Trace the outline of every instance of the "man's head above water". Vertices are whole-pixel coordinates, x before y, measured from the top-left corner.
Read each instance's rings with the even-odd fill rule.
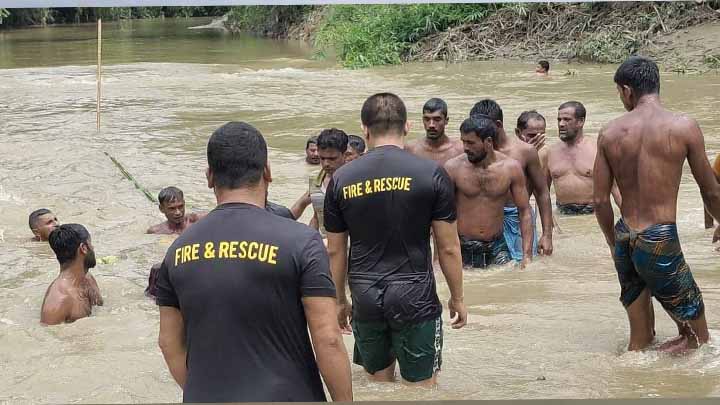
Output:
[[[573,142],[577,137],[582,135],[582,133],[586,117],[586,110],[582,103],[575,101],[569,101],[560,105],[558,112],[558,116],[557,120],[560,139],[565,142]]]
[[[348,144],[348,135],[343,131],[336,128],[332,128],[323,130],[318,137],[317,145],[322,167],[326,174],[330,176],[340,167],[345,163]]]
[[[58,221],[57,216],[48,209],[42,208],[32,212],[29,216],[29,226],[34,235],[34,240],[41,241],[48,241],[49,235],[58,225]]]
[[[162,213],[166,216],[168,223],[176,225],[182,224],[185,220],[185,204],[183,192],[176,187],[170,186],[161,190],[158,196],[159,208]]]
[[[448,123],[448,110],[446,102],[444,100],[437,98],[433,98],[424,103],[422,115],[423,123],[427,138],[431,140],[441,139],[445,134],[445,128]]]
[[[539,61],[536,67],[536,73],[544,75],[548,74],[550,69],[550,65],[548,61],[546,60],[543,60]]]
[[[314,165],[320,164],[320,157],[318,153],[318,140],[316,136],[313,136],[308,139],[306,143],[306,149],[305,147],[306,157],[306,163]]]
[[[83,268],[86,272],[91,268],[95,267],[96,261],[94,250],[91,240],[90,234],[84,226],[79,224],[65,224],[57,227],[49,234],[49,243],[56,256],[63,270],[77,263],[82,263]]]

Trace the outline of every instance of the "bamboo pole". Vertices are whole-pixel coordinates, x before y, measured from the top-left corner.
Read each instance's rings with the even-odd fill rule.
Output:
[[[113,156],[106,152],[104,152],[116,166],[120,171],[124,177],[133,183],[137,189],[141,191],[149,201],[154,203],[158,203],[154,196],[146,189],[138,183],[135,179]]]
[[[97,131],[100,132],[100,119],[101,97],[102,66],[101,52],[102,50],[102,20],[99,18],[97,21],[97,33],[98,37],[97,42],[98,46],[97,47],[97,98],[96,115]]]

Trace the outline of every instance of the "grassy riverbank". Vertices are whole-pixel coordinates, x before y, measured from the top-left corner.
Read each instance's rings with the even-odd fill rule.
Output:
[[[230,7],[111,7],[105,8],[73,7],[71,8],[54,8],[0,9],[0,28],[8,28],[28,26],[41,26],[53,24],[67,24],[93,22],[100,18],[107,20],[134,19],[165,18],[183,18],[207,16],[221,16],[229,11]]]

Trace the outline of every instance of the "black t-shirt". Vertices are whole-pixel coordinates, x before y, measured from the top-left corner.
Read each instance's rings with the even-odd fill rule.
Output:
[[[293,220],[296,220],[290,209],[284,206],[270,201],[266,201],[266,210],[276,215]]]
[[[185,321],[188,371],[184,394],[184,402],[243,402],[326,401],[325,395],[309,337],[302,297],[335,297],[335,288],[330,275],[328,257],[318,232],[302,224],[280,217],[253,205],[233,203],[220,205],[178,237],[166,254],[158,276],[157,305],[178,307]]]
[[[353,316],[360,321],[390,320],[400,322],[419,322],[439,316],[442,310],[436,292],[430,244],[430,230],[432,221],[441,220],[452,222],[456,219],[453,184],[445,170],[433,161],[417,157],[395,146],[384,146],[375,149],[358,159],[345,165],[335,172],[327,190],[324,211],[326,231],[336,233],[349,232],[351,243],[351,254],[348,273],[353,301]]]

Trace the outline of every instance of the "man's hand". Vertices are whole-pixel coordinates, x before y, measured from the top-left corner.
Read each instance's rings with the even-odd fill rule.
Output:
[[[547,136],[543,133],[537,135],[529,140],[529,143],[533,146],[539,151],[544,145],[545,143],[546,137]]]
[[[523,258],[520,264],[520,268],[522,269],[526,268],[529,263],[530,265],[531,259],[527,257],[523,257]]]
[[[719,226],[715,229],[712,241],[712,243],[716,243],[716,242],[720,241],[720,225],[717,225]],[[716,249],[716,251],[720,251],[720,247],[719,245]]]
[[[352,308],[350,303],[346,300],[337,303],[337,317],[339,326],[342,333],[347,335],[352,334],[352,330],[350,324],[352,316]]]
[[[451,298],[448,302],[448,306],[450,314],[451,320],[451,327],[454,329],[459,329],[465,326],[467,322],[467,310],[464,303],[462,299]]]
[[[539,241],[538,246],[538,253],[544,256],[548,256],[552,255],[553,251],[553,247],[552,238],[550,235],[543,234]]]

